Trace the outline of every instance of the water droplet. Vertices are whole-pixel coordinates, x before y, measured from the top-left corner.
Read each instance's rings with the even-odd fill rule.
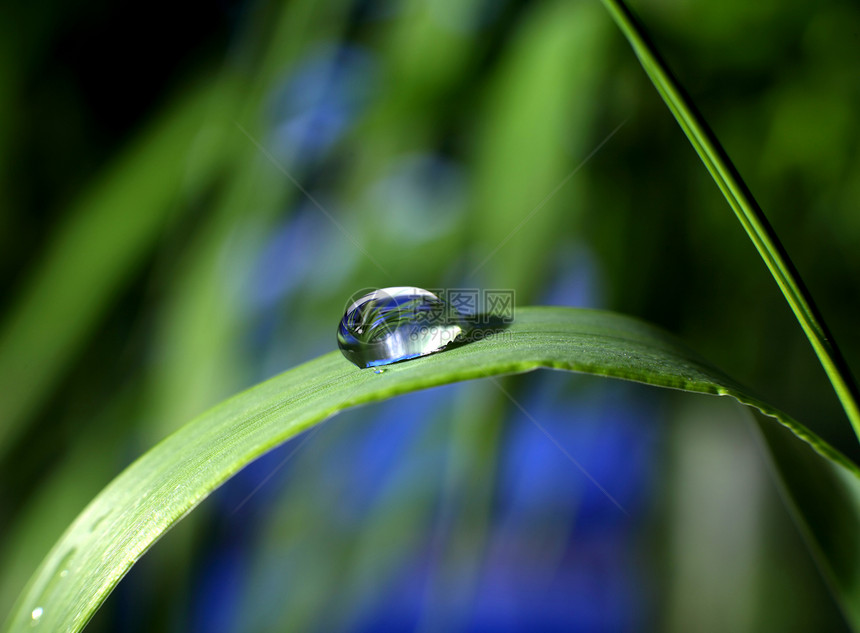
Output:
[[[384,373],[385,370],[380,368],[378,368],[374,370],[374,374],[380,374]]]
[[[31,615],[32,621],[35,623],[39,621],[42,616],[43,612],[43,608],[40,606],[38,606],[32,610]]]
[[[346,358],[359,367],[364,368],[389,364],[434,353],[442,350],[467,332],[468,328],[462,316],[457,310],[429,291],[413,287],[390,287],[365,294],[349,305],[340,323],[337,336],[339,347]]]
[[[67,569],[63,569],[59,574],[59,576],[63,578],[67,576],[69,572],[69,570]]]

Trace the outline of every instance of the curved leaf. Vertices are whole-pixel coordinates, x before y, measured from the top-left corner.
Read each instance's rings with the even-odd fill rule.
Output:
[[[731,396],[778,420],[791,434],[783,432],[794,452],[803,456],[808,472],[787,481],[789,486],[806,486],[828,501],[829,490],[816,487],[837,477],[851,493],[851,511],[825,503],[812,509],[816,513],[840,512],[833,521],[805,521],[816,551],[821,552],[826,574],[835,584],[854,622],[859,621],[857,565],[832,560],[840,551],[823,543],[834,528],[856,550],[860,521],[856,512],[860,477],[857,467],[804,427],[752,396],[733,381],[707,365],[669,335],[640,321],[606,312],[568,308],[519,308],[516,321],[508,329],[488,332],[484,339],[441,353],[386,367],[382,373],[355,368],[337,350],[290,370],[228,400],[192,421],[141,457],[104,489],[72,524],[40,566],[6,623],[5,631],[29,631],[36,621],[44,631],[80,631],[124,574],[159,537],[229,477],[268,450],[346,408],[421,389],[464,380],[550,368],[590,373],[694,392]],[[811,473],[820,471],[830,474],[817,480]],[[797,505],[801,514],[810,506]],[[777,427],[771,419],[762,424]]]

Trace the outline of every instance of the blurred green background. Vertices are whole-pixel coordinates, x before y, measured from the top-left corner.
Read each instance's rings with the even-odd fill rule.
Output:
[[[392,286],[513,289],[519,305],[552,304],[606,308],[655,322],[857,459],[856,440],[806,340],[758,255],[598,1],[253,1],[125,6],[90,0],[0,6],[0,613],[5,614],[41,558],[85,503],[129,462],[193,416],[241,389],[331,349],[346,299],[359,288]],[[513,394],[624,507],[623,515],[500,392],[481,382],[438,389],[343,414],[307,438],[298,438],[246,469],[165,537],[120,585],[87,630],[155,631],[386,630],[678,631],[845,630],[845,625],[783,505],[746,413],[723,401],[546,372],[506,381]],[[633,4],[768,214],[854,369],[860,362],[860,213],[860,81],[860,8],[853,2],[661,2]]]

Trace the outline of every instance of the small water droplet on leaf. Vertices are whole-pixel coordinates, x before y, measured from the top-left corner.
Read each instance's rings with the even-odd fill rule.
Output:
[[[37,623],[43,615],[43,608],[40,606],[38,606],[31,611],[31,616],[33,623]]]
[[[466,334],[469,329],[463,317],[456,309],[431,292],[417,287],[390,287],[368,293],[349,304],[339,325],[337,337],[339,348],[345,357],[360,368],[376,367],[439,352]]]

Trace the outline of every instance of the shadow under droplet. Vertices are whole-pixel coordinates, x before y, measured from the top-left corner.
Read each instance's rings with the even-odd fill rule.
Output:
[[[480,314],[470,317],[470,328],[465,332],[459,336],[444,349],[448,350],[464,346],[503,335],[510,327],[512,323],[511,318],[505,318],[490,314]]]

